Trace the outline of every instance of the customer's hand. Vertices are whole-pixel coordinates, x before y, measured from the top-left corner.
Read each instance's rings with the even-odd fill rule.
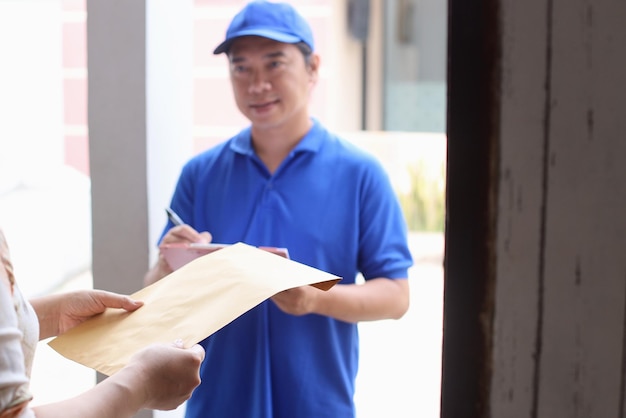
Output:
[[[143,302],[133,300],[128,296],[101,290],[87,290],[66,293],[61,300],[59,308],[59,328],[58,333],[61,334],[78,325],[90,318],[105,311],[108,308],[120,308],[130,312],[134,311],[143,305]]]
[[[90,318],[103,312],[108,308],[120,308],[131,312],[142,306],[143,302],[133,300],[128,296],[101,290],[81,290],[76,291],[39,297],[30,300],[38,316],[40,327],[40,339],[60,335]]]
[[[130,375],[130,382],[143,388],[143,408],[166,410],[174,409],[190,397],[193,391],[200,383],[199,369],[205,354],[204,350],[200,345],[195,345],[188,349],[181,348],[175,344],[153,344],[134,355],[127,366],[115,375],[114,378],[122,378]],[[137,376],[142,380],[137,382]]]
[[[78,396],[57,402],[33,407],[36,416],[42,418],[55,418],[59,417],[76,418],[93,417],[128,418],[134,416],[141,409],[173,410],[190,397],[193,391],[200,383],[199,369],[205,354],[202,346],[196,345],[184,350],[179,344],[152,344],[135,354],[124,368]]]

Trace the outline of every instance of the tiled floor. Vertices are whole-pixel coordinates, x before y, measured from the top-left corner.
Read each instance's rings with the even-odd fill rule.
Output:
[[[411,287],[411,306],[408,313],[399,321],[380,321],[360,324],[361,346],[360,371],[357,380],[357,391],[355,399],[359,418],[378,418],[382,417],[399,418],[439,418],[439,407],[443,295],[443,271],[442,267],[443,239],[442,234],[412,234],[411,246],[416,262],[410,273]],[[34,404],[40,404],[62,399],[78,394],[92,386],[95,379],[93,371],[63,358],[42,341],[38,349],[32,377],[32,389],[35,395]],[[61,290],[91,287],[91,276],[87,273],[66,284]],[[159,418],[177,418],[183,416],[183,408],[170,412],[158,412],[154,415]]]

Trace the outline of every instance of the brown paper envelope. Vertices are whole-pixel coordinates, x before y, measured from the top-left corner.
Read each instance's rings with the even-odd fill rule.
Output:
[[[131,313],[118,309],[110,309],[49,342],[51,347],[67,358],[94,369],[106,375],[111,375],[127,364],[131,356],[143,347],[152,343],[171,343],[177,339],[182,339],[184,347],[189,347],[207,337],[263,301],[284,290],[305,285],[316,284],[323,290],[327,290],[339,281],[339,277],[330,274],[243,243],[237,243],[194,260],[157,282],[133,294],[133,298],[144,302],[144,306]]]
[[[169,244],[161,244],[159,248],[161,253],[172,270],[176,270],[193,260],[199,257],[229,246],[231,244],[210,243],[206,244],[192,243],[171,243]],[[257,247],[289,259],[290,258],[287,248],[282,248],[263,246]]]

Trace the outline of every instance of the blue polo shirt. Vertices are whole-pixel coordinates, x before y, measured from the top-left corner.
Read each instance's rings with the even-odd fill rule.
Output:
[[[327,131],[319,122],[314,121],[313,127],[272,175],[253,151],[249,127],[227,141],[191,159],[183,169],[170,205],[184,221],[199,231],[210,231],[214,242],[227,243],[244,242],[251,245],[286,247],[292,259],[341,277],[343,284],[354,283],[359,272],[367,279],[382,277],[397,279],[407,278],[412,261],[408,247],[404,218],[386,173],[373,157]],[[286,315],[269,299],[238,318],[202,342],[207,354],[201,369],[202,382],[187,403],[187,418],[214,417],[231,418],[353,418],[355,414],[353,399],[358,362],[358,333],[356,325],[314,314],[299,316]],[[169,222],[164,232],[173,226]]]

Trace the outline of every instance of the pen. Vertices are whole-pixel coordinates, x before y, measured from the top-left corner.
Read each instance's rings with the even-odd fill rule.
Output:
[[[166,206],[165,210],[169,219],[174,225],[175,226],[183,225],[184,223],[180,217],[170,208]]]

